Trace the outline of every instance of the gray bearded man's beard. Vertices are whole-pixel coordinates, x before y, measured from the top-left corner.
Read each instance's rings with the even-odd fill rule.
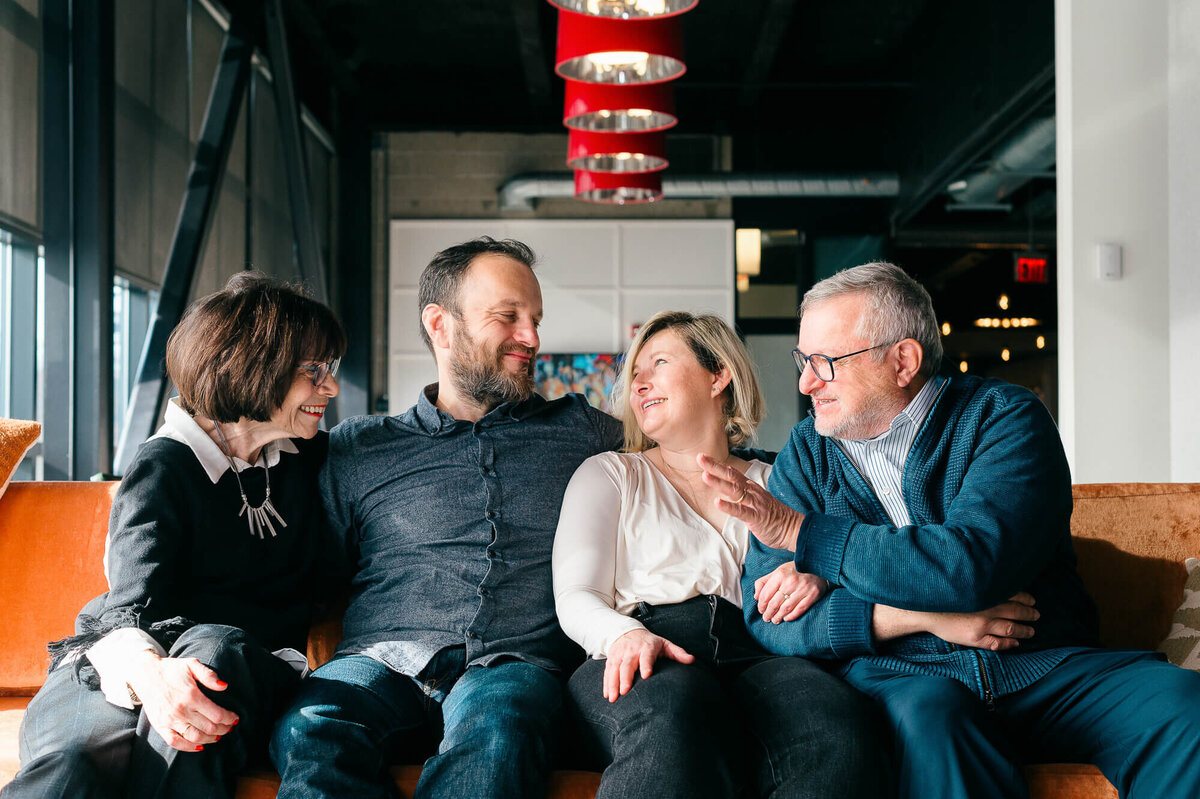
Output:
[[[491,355],[482,351],[475,341],[465,335],[456,335],[451,364],[451,374],[458,391],[483,407],[490,408],[505,402],[517,402],[528,398],[533,392],[534,388],[532,350],[520,347],[507,347]],[[531,357],[528,368],[517,374],[511,374],[504,369],[502,362],[505,353],[512,351],[528,352]]]

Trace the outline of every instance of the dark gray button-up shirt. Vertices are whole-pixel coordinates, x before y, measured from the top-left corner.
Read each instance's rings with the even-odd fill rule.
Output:
[[[321,473],[321,494],[333,528],[344,536],[357,567],[338,654],[366,654],[411,677],[417,677],[438,651],[450,646],[465,646],[467,665],[484,665],[498,658],[515,658],[552,670],[566,669],[582,656],[560,629],[554,611],[551,568],[553,538],[565,488],[578,465],[593,454],[618,448],[622,442],[621,423],[589,405],[578,393],[549,403],[537,395],[523,402],[502,404],[476,422],[456,420],[435,407],[437,384],[427,387],[415,406],[396,417],[355,417],[342,422],[330,433],[329,457]]]

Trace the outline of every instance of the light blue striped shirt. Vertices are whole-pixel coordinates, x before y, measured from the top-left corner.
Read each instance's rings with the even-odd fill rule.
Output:
[[[893,419],[887,431],[871,439],[834,439],[871,487],[893,523],[898,526],[911,525],[912,521],[904,502],[902,487],[902,478],[905,461],[923,421],[934,403],[945,380],[936,376],[926,382],[906,408]]]

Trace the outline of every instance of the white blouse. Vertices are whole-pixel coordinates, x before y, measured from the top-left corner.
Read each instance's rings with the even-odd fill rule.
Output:
[[[557,613],[563,630],[594,658],[604,658],[613,642],[621,635],[644,626],[630,616],[638,603],[675,604],[700,595],[716,595],[742,607],[740,579],[749,544],[749,531],[745,523],[729,515],[720,532],[693,510],[666,477],[640,453],[608,453],[591,457],[577,469],[565,493],[553,550],[553,579]],[[763,487],[772,467],[754,459],[745,475]]]

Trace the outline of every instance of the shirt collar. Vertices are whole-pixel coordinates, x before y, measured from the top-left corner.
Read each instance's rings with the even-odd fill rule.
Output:
[[[190,448],[200,462],[211,482],[216,484],[230,465],[230,461],[218,445],[179,404],[177,396],[169,401],[162,425],[151,438],[168,438],[182,443]],[[269,442],[263,449],[267,467],[276,466],[282,452],[293,454],[299,453],[296,445],[288,438]],[[232,459],[240,471],[252,466],[236,456]]]
[[[466,421],[456,419],[436,406],[439,383],[435,382],[426,386],[419,395],[416,407],[416,416],[422,427],[429,433],[438,433]],[[508,417],[519,421],[537,412],[546,404],[546,400],[534,392],[530,397],[515,403],[510,402],[502,403],[491,410],[480,419],[481,422],[488,419]]]

